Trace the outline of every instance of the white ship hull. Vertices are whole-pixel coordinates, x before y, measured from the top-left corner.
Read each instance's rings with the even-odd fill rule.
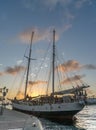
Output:
[[[18,103],[14,103],[13,101],[13,109],[26,113],[34,115],[38,117],[46,118],[48,119],[60,121],[71,120],[69,121],[73,120],[75,114],[82,110],[84,108],[84,104],[82,103],[77,102],[67,103],[63,103],[49,104],[47,103],[43,105],[34,105],[24,104],[23,102],[19,104]]]

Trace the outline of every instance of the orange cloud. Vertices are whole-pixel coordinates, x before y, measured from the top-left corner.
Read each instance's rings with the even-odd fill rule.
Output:
[[[8,67],[2,72],[0,72],[0,76],[7,74],[14,75],[18,74],[17,73],[22,71],[26,69],[24,66],[16,66],[12,67]]]
[[[71,82],[77,81],[83,78],[84,77],[86,76],[84,75],[75,75],[75,76],[68,78],[61,82],[61,84],[67,84]]]
[[[43,81],[37,80],[39,81],[36,81],[32,82],[34,81],[29,81],[29,84],[32,85],[45,84],[47,84],[47,81]]]
[[[17,73],[22,71],[26,69],[25,68],[24,66],[15,66],[13,67],[7,67],[5,71],[5,73],[13,75],[17,74]]]
[[[34,29],[30,29],[26,30],[19,35],[19,37],[21,40],[22,41],[25,43],[26,41],[26,43],[30,43],[32,31],[34,32],[33,43],[34,43],[47,39],[48,40],[52,38],[51,34],[52,35],[52,33],[50,33],[50,30],[52,29],[49,28],[45,30],[42,30],[38,28],[32,28]],[[59,35],[57,33],[55,36],[56,41],[57,40],[59,39]]]
[[[91,69],[90,70],[96,69],[96,65],[89,64],[83,65],[81,65],[78,61],[74,60],[68,60],[68,61],[64,63],[57,66],[56,69],[57,70],[63,72],[69,72],[78,70],[83,69],[89,69],[87,70]]]
[[[76,70],[81,69],[82,66],[76,61],[74,60],[70,60],[66,62],[57,66],[56,69],[59,71],[63,72],[67,72]]]
[[[2,74],[4,73],[0,72],[0,76],[4,75]]]

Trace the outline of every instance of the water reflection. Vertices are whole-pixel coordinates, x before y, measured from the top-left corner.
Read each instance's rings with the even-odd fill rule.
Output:
[[[77,119],[77,120],[74,124],[68,125],[58,123],[49,121],[50,120],[40,119],[42,123],[44,130],[96,130],[96,105],[91,105],[93,106],[88,106],[84,108],[84,110],[80,112],[80,113],[76,115]]]
[[[87,130],[96,130],[96,105],[93,105],[85,107],[83,111],[82,111],[78,114],[77,115],[78,120],[77,121],[76,125],[80,126]]]
[[[87,130],[82,128],[78,125],[72,124],[68,125],[70,124],[68,122],[65,126],[65,123],[60,124],[62,123],[60,123],[52,122],[48,120],[42,119],[40,119],[42,123],[44,130]]]

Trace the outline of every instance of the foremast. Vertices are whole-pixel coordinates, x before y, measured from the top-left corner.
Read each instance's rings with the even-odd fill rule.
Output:
[[[55,67],[55,30],[53,30],[53,55],[52,68],[52,96],[54,96],[54,85],[55,73],[54,69]]]
[[[27,89],[28,83],[29,71],[30,66],[31,56],[32,49],[30,48],[32,48],[32,44],[34,32],[32,32],[31,37],[30,47],[29,52],[29,56],[25,58],[29,59],[28,60],[27,70],[26,81],[25,86],[24,99],[26,99]]]

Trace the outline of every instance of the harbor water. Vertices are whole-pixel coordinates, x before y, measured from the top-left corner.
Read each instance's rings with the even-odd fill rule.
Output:
[[[42,119],[40,119],[43,126],[44,130],[96,130],[96,105],[89,105],[91,106],[86,106],[83,110],[76,115],[77,121],[72,124],[68,125],[63,123],[63,124],[52,122],[48,120]]]

